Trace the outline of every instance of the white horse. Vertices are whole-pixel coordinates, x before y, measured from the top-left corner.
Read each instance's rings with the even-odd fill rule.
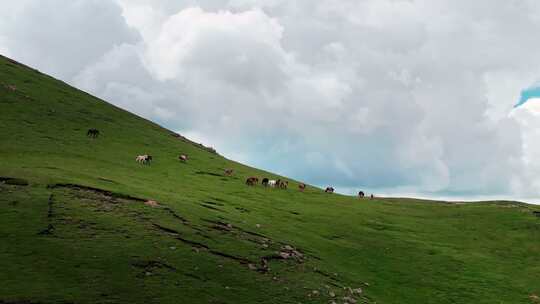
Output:
[[[149,161],[149,156],[147,155],[138,155],[136,158],[136,162],[140,163],[145,164]]]
[[[268,182],[268,186],[272,187],[276,187],[276,182],[277,184],[276,180],[269,180]]]

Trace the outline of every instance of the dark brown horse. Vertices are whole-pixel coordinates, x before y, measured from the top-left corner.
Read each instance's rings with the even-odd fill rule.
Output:
[[[87,131],[87,136],[92,138],[96,138],[98,137],[100,133],[99,130],[95,129],[96,128],[92,128]]]
[[[257,183],[258,185],[259,179],[256,177],[250,177],[246,179],[246,185],[251,186],[255,186]]]

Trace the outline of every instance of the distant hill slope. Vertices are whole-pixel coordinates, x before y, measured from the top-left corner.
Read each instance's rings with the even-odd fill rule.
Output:
[[[470,204],[438,203],[407,199],[362,199],[332,194],[310,187],[303,193],[297,190],[297,182],[291,181],[287,190],[245,186],[247,176],[281,178],[275,175],[233,162],[181,138],[159,126],[4,57],[0,58],[0,303],[394,303],[540,303],[540,219],[533,214],[540,207],[510,202],[489,202]],[[149,165],[136,164],[135,157],[140,154],[151,154],[154,161]],[[85,136],[89,128],[100,129],[100,137],[93,139]],[[183,164],[177,158],[181,152],[190,156]],[[226,168],[234,168],[233,176],[223,175]]]

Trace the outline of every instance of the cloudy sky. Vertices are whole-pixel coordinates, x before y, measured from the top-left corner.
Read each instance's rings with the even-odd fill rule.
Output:
[[[345,194],[360,189],[379,194],[473,199],[497,196],[535,201],[540,195],[540,105],[540,0],[322,0],[318,1],[272,0],[48,0],[0,0],[0,53],[28,64],[115,104],[211,146],[227,157],[318,185],[332,185]]]

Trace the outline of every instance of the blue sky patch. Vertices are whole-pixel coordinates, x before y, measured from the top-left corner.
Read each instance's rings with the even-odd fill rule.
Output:
[[[540,98],[540,86],[534,86],[536,87],[532,87],[522,90],[519,101],[514,107],[516,108],[526,103],[529,99],[534,98]]]

